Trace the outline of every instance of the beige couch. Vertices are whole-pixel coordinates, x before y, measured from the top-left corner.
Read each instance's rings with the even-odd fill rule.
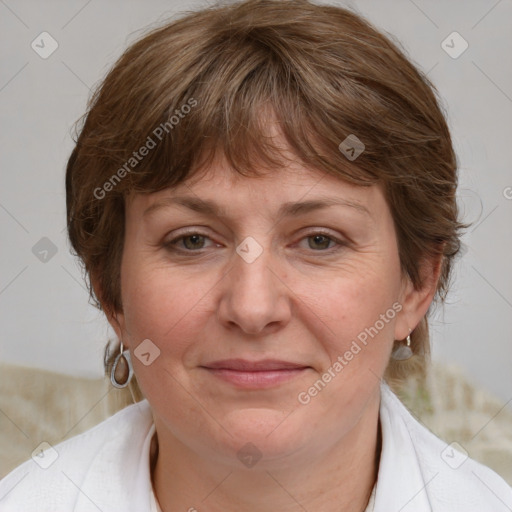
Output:
[[[80,379],[43,371],[7,365],[0,365],[0,478],[29,457],[39,444],[44,441],[54,445],[63,440],[83,432],[132,402],[131,396],[125,391],[116,390],[105,380]],[[497,399],[471,385],[461,372],[453,368],[433,365],[425,383],[412,378],[400,388],[395,386],[395,390],[414,415],[437,435],[449,443],[455,441],[465,449],[471,457],[489,466],[501,475],[512,485],[512,409]]]

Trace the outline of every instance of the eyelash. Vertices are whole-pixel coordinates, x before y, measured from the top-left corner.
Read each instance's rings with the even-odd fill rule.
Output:
[[[194,235],[198,235],[207,239],[211,238],[204,233],[197,231],[189,231],[191,232],[184,233],[170,241],[165,243],[164,247],[172,252],[184,254],[186,253],[190,254],[195,253],[199,255],[203,253],[205,249],[192,250],[188,249],[180,249],[176,247],[178,242],[186,238]],[[324,231],[314,231],[303,236],[300,240],[302,240],[316,236],[322,236],[337,244],[336,246],[323,250],[322,249],[318,250],[311,249],[312,252],[328,254],[332,254],[342,249],[348,245],[348,243],[339,239]]]

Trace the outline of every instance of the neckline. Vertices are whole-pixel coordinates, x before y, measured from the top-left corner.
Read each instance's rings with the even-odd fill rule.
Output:
[[[149,452],[150,486],[150,508],[151,512],[163,512],[156,496],[154,489],[154,474],[159,451],[158,438],[154,422],[151,428],[152,433]],[[380,469],[380,464],[382,453],[382,431],[380,413],[379,409],[377,447],[376,474],[376,478],[370,494],[369,500],[367,505],[363,512],[373,512],[375,509],[375,504],[378,480]]]
[[[151,486],[150,493],[150,512],[163,512],[155,495],[153,486]],[[376,496],[377,482],[375,482],[367,505],[364,512],[375,512],[375,502]]]

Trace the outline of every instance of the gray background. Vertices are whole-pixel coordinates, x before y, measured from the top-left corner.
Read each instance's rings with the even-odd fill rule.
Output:
[[[112,333],[101,313],[90,305],[79,266],[70,253],[65,230],[64,168],[72,147],[71,126],[84,112],[90,90],[105,74],[127,45],[139,36],[142,29],[182,10],[208,5],[204,2],[152,1],[72,1],[0,0],[0,109],[2,117],[0,147],[0,225],[2,240],[0,267],[0,361],[42,368],[80,376],[101,377],[103,348]],[[460,163],[460,201],[464,220],[475,222],[463,239],[465,254],[455,268],[453,289],[444,308],[438,307],[431,323],[434,359],[460,365],[474,382],[512,404],[512,172],[512,1],[462,0],[361,0],[337,3],[351,7],[400,41],[412,61],[429,75],[441,94]],[[58,42],[58,49],[46,59],[41,58],[30,45],[45,30]],[[444,40],[456,30],[470,46],[457,58],[453,58],[441,47]],[[38,242],[46,236],[58,252],[42,253],[49,241]],[[454,51],[461,48],[461,39],[447,39]]]

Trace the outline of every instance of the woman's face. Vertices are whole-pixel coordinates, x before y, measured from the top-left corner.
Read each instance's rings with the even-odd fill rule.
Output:
[[[270,462],[291,455],[306,457],[323,452],[351,431],[378,400],[379,381],[386,367],[394,339],[404,339],[425,312],[409,307],[411,284],[402,279],[393,221],[381,188],[353,186],[334,177],[293,164],[259,179],[236,176],[225,164],[216,163],[207,176],[151,195],[135,195],[127,201],[125,243],[121,271],[123,313],[117,316],[119,336],[130,349],[137,379],[153,410],[159,436],[165,432],[209,460],[239,464],[236,454],[251,442]],[[293,363],[302,369],[265,371],[258,373],[210,369],[216,361],[238,359],[254,362],[269,359]]]

